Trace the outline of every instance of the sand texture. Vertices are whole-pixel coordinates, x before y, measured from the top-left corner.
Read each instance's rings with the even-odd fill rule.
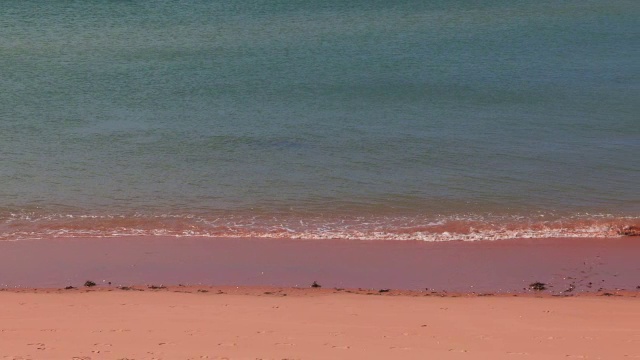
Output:
[[[229,292],[218,289],[171,288],[160,290],[37,290],[0,291],[0,359],[427,359],[640,359],[640,298],[635,294],[624,296],[603,296],[591,295],[567,297],[498,296],[452,297],[398,294],[393,292],[373,295],[348,293],[344,291],[249,288]]]

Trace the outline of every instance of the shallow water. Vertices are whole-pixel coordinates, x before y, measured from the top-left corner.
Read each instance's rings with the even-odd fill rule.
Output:
[[[441,240],[559,235],[612,235],[620,226],[637,223],[640,216],[640,154],[639,49],[637,45],[640,6],[632,1],[507,2],[365,1],[306,3],[285,0],[236,2],[208,1],[179,2],[5,1],[0,5],[0,86],[0,239],[15,239],[45,236],[151,234],[230,236],[329,237]]]

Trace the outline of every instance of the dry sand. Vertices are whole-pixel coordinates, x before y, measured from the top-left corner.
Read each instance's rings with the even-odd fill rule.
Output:
[[[200,288],[176,287],[161,290],[127,291],[114,289],[84,290],[16,290],[0,292],[0,359],[428,359],[640,359],[640,299],[635,292],[620,296],[587,295],[570,297],[500,296],[446,296],[393,292],[370,295],[323,289],[243,288]]]

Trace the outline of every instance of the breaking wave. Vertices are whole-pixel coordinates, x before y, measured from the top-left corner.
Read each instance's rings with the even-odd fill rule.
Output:
[[[615,216],[608,214],[576,214],[568,216],[559,216],[551,214],[519,215],[486,215],[466,214],[426,216],[422,215],[400,216],[394,215],[340,216],[280,214],[276,215],[262,214],[145,214],[141,213],[123,214],[88,214],[62,213],[48,214],[35,211],[4,212],[0,217],[0,240],[9,241],[54,238],[81,237],[170,236],[180,237],[249,238],[383,240],[424,241],[476,241],[521,238],[608,237],[622,236],[626,229],[640,225],[640,217],[626,216]]]

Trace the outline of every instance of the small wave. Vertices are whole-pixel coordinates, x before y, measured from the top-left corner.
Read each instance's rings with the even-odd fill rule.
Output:
[[[438,242],[443,241],[487,241],[518,238],[607,237],[623,236],[625,226],[637,226],[640,222],[640,217],[617,217],[607,214],[579,214],[561,217],[539,214],[532,216],[517,215],[501,216],[469,214],[426,216],[276,216],[248,214],[213,214],[207,215],[179,214],[45,214],[34,212],[13,212],[0,217],[0,240],[11,241],[34,239],[80,237],[172,236],[178,237],[245,238],[310,239],[385,240]]]

